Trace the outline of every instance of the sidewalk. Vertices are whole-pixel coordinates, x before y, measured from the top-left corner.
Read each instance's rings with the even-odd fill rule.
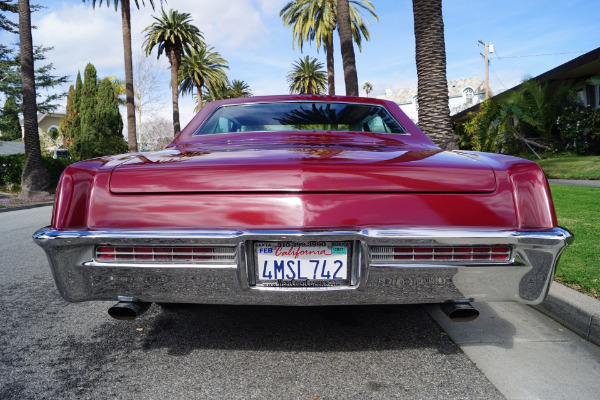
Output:
[[[444,331],[476,365],[508,400],[522,400],[526,399],[543,400],[597,399],[600,392],[600,347],[593,344],[531,307],[517,303],[473,303],[481,315],[473,322],[459,323],[450,321],[437,305],[426,306],[427,311],[440,325]]]

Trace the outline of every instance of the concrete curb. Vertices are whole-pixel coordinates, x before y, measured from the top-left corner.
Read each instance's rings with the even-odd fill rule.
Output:
[[[600,345],[600,301],[569,288],[555,281],[551,285],[548,296],[543,303],[532,307],[547,315],[587,340],[597,345]]]
[[[16,207],[12,207],[0,208],[0,213],[5,212],[21,210],[34,208],[46,206],[52,206],[54,202],[43,202],[45,203],[40,203],[29,205],[20,206]]]
[[[600,180],[582,180],[560,179],[549,179],[549,183],[551,184],[562,185],[579,186],[592,187],[600,187]]]

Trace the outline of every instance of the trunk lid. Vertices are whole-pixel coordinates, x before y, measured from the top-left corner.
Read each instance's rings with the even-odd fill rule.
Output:
[[[473,157],[429,147],[408,148],[397,135],[346,133],[297,133],[268,132],[259,134],[230,134],[201,139],[199,144],[153,153],[141,153],[114,169],[110,183],[111,192],[118,194],[169,193],[325,192],[492,192],[497,185],[492,168]]]

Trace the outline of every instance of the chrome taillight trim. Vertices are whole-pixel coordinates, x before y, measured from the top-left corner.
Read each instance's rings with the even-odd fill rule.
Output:
[[[145,245],[141,246],[103,244],[95,246],[94,252],[94,261],[104,263],[152,264],[176,263],[181,264],[235,264],[237,261],[237,255],[236,246],[149,246]]]
[[[383,263],[399,264],[412,263],[435,263],[452,264],[454,263],[463,265],[468,264],[479,264],[484,263],[503,264],[512,262],[513,258],[512,253],[512,248],[506,245],[478,246],[453,245],[433,246],[406,246],[402,244],[395,245],[378,246],[371,246],[369,250],[370,260],[372,264]]]

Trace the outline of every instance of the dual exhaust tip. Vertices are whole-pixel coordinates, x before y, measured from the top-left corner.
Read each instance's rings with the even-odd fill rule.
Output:
[[[134,320],[148,310],[152,303],[148,302],[137,302],[122,301],[112,306],[108,311],[109,315],[115,319],[120,320]],[[475,320],[479,315],[479,311],[474,308],[469,302],[449,302],[440,304],[442,310],[453,322],[467,322]]]
[[[454,322],[467,322],[475,320],[479,315],[479,311],[472,306],[469,302],[448,302],[440,304],[442,310],[448,317],[448,318]]]
[[[148,302],[132,302],[122,301],[109,308],[108,312],[111,317],[118,320],[133,320],[147,311],[152,303]]]

